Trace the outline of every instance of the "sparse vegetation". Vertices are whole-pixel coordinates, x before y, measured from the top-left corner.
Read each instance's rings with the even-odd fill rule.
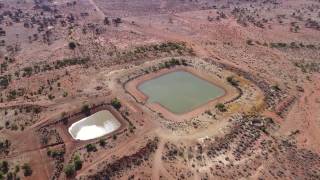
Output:
[[[3,75],[5,76],[0,76],[0,88],[4,89],[7,88],[7,87],[9,84],[11,80],[11,77],[7,75]]]
[[[165,43],[156,44],[152,45],[135,47],[134,49],[129,51],[123,52],[117,54],[117,59],[123,59],[127,61],[130,59],[130,61],[136,60],[140,60],[142,58],[146,56],[152,56],[163,57],[167,55],[194,55],[193,49],[187,47],[185,43],[181,42],[163,42]]]
[[[73,177],[76,173],[76,171],[80,170],[82,167],[83,161],[81,160],[79,155],[75,155],[75,156],[72,161],[71,163],[67,164],[65,168],[64,169],[64,170],[66,177],[71,178],[69,177]]]
[[[62,157],[64,156],[65,151],[63,150],[58,149],[60,150],[50,150],[50,148],[47,152],[47,155],[53,158]]]
[[[11,142],[7,139],[3,140],[0,140],[0,154],[9,154],[9,150],[11,145]]]
[[[226,112],[227,110],[227,109],[224,104],[220,103],[218,103],[215,107],[221,112]]]
[[[66,92],[63,92],[63,97],[67,97],[68,96],[68,92],[64,91]]]
[[[90,106],[88,104],[84,104],[82,107],[81,112],[85,113],[87,116],[90,115]]]
[[[23,164],[22,168],[24,176],[31,176],[33,172],[30,165],[28,163],[24,163],[26,164]]]
[[[68,47],[69,45],[69,49],[74,50],[76,47],[76,43],[74,42],[69,42]]]
[[[64,171],[67,177],[71,177],[75,175],[76,169],[75,171],[75,166],[73,164],[69,164],[65,166],[67,167],[64,168]]]
[[[254,45],[253,41],[249,39],[248,41],[247,39],[247,44],[250,45]]]
[[[207,110],[204,112],[210,116],[212,116],[213,115],[211,111],[209,110]]]
[[[270,87],[276,91],[281,91],[280,87],[276,84],[277,85],[272,85],[274,86]]]
[[[115,134],[112,136],[113,140],[116,140],[117,139],[117,135]]]
[[[298,62],[294,63],[296,67],[300,68],[303,73],[309,73],[320,72],[320,64],[318,61],[317,63],[315,59],[314,61],[308,62]]]
[[[116,98],[115,98],[111,101],[111,105],[116,109],[119,110],[121,107],[122,106],[120,101]]]
[[[151,1],[129,1],[123,2],[95,0],[84,1],[24,0],[8,0],[0,3],[0,180],[37,179],[166,179],[248,179],[252,178],[267,179],[320,179],[319,136],[318,118],[320,100],[319,96],[320,48],[320,0],[285,1],[281,0],[203,1],[166,1],[162,3]],[[144,81],[143,76],[149,73],[148,77],[185,68],[199,71],[201,77],[206,74],[225,90],[226,96],[219,97],[218,104],[211,108],[213,101],[183,115],[172,116],[134,95],[126,84],[135,79]],[[85,141],[73,140],[67,133],[71,124],[93,113],[110,108],[117,110],[116,114],[122,126],[118,130],[98,139]],[[190,102],[196,97],[184,98]],[[47,157],[42,156],[47,149]],[[266,115],[276,119],[264,117]]]
[[[82,167],[82,162],[83,164],[82,160],[81,160],[79,155],[76,155],[74,158],[74,162],[75,170],[77,171],[81,169]]]
[[[97,151],[97,149],[95,145],[93,144],[88,144],[84,147],[86,147],[87,152],[93,152]]]
[[[52,100],[56,97],[54,95],[50,94],[48,96],[49,100]]]
[[[238,86],[239,85],[239,81],[234,78],[233,76],[229,76],[228,78],[227,76],[227,81],[233,86]]]
[[[103,147],[106,146],[106,140],[104,139],[100,139],[99,141],[99,145]]]
[[[0,172],[2,172],[4,174],[8,173],[10,168],[9,165],[10,164],[6,161],[2,161],[1,163],[0,161]]]

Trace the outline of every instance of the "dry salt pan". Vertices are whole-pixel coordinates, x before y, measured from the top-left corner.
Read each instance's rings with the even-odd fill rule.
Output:
[[[112,115],[112,113],[106,110],[102,110],[92,115],[82,119],[81,120],[74,123],[68,128],[69,132],[74,139],[79,140],[88,140],[98,138],[115,131],[116,130],[121,126],[120,122]]]

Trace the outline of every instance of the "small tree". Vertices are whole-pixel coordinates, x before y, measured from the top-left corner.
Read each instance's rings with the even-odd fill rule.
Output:
[[[76,47],[76,43],[74,42],[69,42],[69,45],[68,45],[71,50],[74,50]]]
[[[215,107],[221,112],[226,112],[227,110],[224,104],[220,103],[218,103]]]
[[[228,78],[227,76],[227,80],[231,85],[235,86],[238,86],[239,85],[239,81],[236,80],[233,76],[229,76]]]
[[[111,101],[111,105],[116,109],[119,110],[121,108],[121,104],[119,100],[116,98],[115,98]]]
[[[113,24],[114,22],[115,26],[118,26],[121,22],[122,24],[122,19],[118,17],[118,18],[113,19]]]
[[[275,84],[277,85],[273,85],[271,88],[276,91],[281,91],[280,87],[278,86],[280,85]]]
[[[81,169],[82,168],[82,164],[83,162],[81,160],[79,155],[76,155],[74,159],[74,166],[76,171]]]
[[[33,111],[35,114],[39,114],[41,112],[41,108],[37,107],[36,106],[33,110]]]
[[[7,174],[7,180],[13,180],[15,175],[13,174],[15,173],[9,172]]]
[[[52,100],[56,97],[54,95],[50,94],[48,96],[49,100]]]
[[[104,21],[105,26],[106,25],[110,25],[110,22],[107,16],[106,18],[105,16]]]
[[[90,109],[89,105],[85,104],[85,106],[84,104],[81,111],[87,115],[90,115]]]
[[[111,137],[115,140],[117,139],[117,135],[115,134]]]
[[[129,129],[130,133],[133,133],[135,128],[132,124],[129,124]]]
[[[75,166],[72,164],[68,164],[64,169],[64,171],[67,177],[71,177],[75,175],[76,169],[75,171]]]
[[[254,45],[253,41],[249,39],[248,41],[247,39],[247,44],[250,45]]]
[[[87,144],[86,146],[87,152],[93,152],[97,151],[97,149],[95,145],[91,144]]]
[[[105,139],[100,139],[99,141],[99,145],[103,147],[107,144],[106,143]]]
[[[16,164],[14,172],[17,173],[20,171],[20,167],[21,166],[17,165]]]
[[[63,92],[63,97],[67,97],[68,96],[68,92],[64,91],[66,92]]]
[[[5,175],[9,170],[9,165],[7,161],[3,161],[2,163],[1,161],[0,167],[0,171],[4,173]]]
[[[22,167],[24,175],[25,176],[31,176],[33,171],[32,170],[29,164],[25,163]]]
[[[207,110],[204,112],[210,116],[212,116],[213,115],[211,111],[209,110]]]

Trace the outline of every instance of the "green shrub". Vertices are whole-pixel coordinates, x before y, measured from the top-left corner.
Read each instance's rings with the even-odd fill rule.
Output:
[[[218,103],[215,107],[221,112],[226,112],[227,110],[224,104],[220,103]]]
[[[115,140],[117,139],[117,135],[115,134],[111,137]]]
[[[25,176],[31,176],[33,171],[32,170],[29,164],[25,163],[22,167],[24,175]]]
[[[183,66],[187,66],[188,65],[185,59],[182,59],[181,65],[182,64]]]
[[[20,171],[20,167],[21,166],[17,165],[16,164],[14,172],[17,173]]]
[[[50,94],[48,96],[49,100],[52,100],[56,97],[54,95]]]
[[[4,75],[6,76],[0,76],[0,88],[5,88],[9,85],[10,81],[10,79],[8,75]]]
[[[100,139],[99,141],[99,145],[103,147],[106,145],[106,140],[104,139]]]
[[[11,173],[13,172],[8,172],[7,176],[7,180],[13,180],[16,175],[17,174]]]
[[[87,152],[93,152],[97,151],[97,149],[95,145],[93,144],[87,144],[86,147]]]
[[[76,170],[74,164],[68,164],[64,169],[64,171],[67,177],[71,177],[75,175]]]
[[[55,67],[53,68],[58,69],[63,68],[68,66],[79,65],[86,64],[89,60],[89,58],[70,58],[72,59],[67,59],[59,60],[55,62]]]
[[[68,45],[71,50],[74,50],[76,47],[76,43],[74,42],[69,42],[69,44]]]
[[[254,45],[253,41],[249,39],[249,40],[246,41],[248,45]]]
[[[68,96],[68,92],[63,92],[63,97],[67,97]]]
[[[129,129],[130,133],[133,133],[135,128],[132,124],[129,124]]]
[[[41,112],[41,108],[39,107],[35,107],[33,110],[33,111],[35,114],[39,114]]]
[[[204,112],[210,116],[212,116],[213,115],[211,111],[209,110],[208,110]]]
[[[82,167],[83,161],[81,160],[79,155],[76,155],[73,160],[73,163],[68,164],[64,169],[64,171],[67,177],[71,177],[75,175],[76,171],[80,170]]]
[[[51,148],[50,150],[49,148],[47,151],[47,156],[51,156],[52,152]]]
[[[280,91],[281,90],[279,86],[277,85],[273,85],[271,88],[276,91]]]
[[[65,151],[63,150],[52,150],[50,154],[50,155],[52,158],[61,157],[64,155]]]
[[[82,107],[82,110],[81,111],[87,115],[90,115],[90,106],[86,104],[85,103]]]
[[[111,101],[111,105],[116,109],[119,110],[121,107],[122,106],[120,102],[117,98],[115,98]]]
[[[33,72],[33,68],[31,67],[27,67],[23,68],[23,70],[24,72],[22,76],[25,77],[25,76],[30,77],[31,76]]]
[[[76,171],[81,169],[82,168],[82,164],[83,162],[81,160],[79,155],[76,155],[74,159],[74,166]]]
[[[4,173],[5,175],[9,170],[9,165],[7,161],[2,161],[0,164],[0,171]]]
[[[228,78],[227,76],[227,80],[230,84],[234,86],[238,86],[239,84],[238,85],[239,81],[236,80],[233,76],[229,76]]]
[[[82,112],[86,112],[90,110],[89,105],[86,104],[82,106]]]

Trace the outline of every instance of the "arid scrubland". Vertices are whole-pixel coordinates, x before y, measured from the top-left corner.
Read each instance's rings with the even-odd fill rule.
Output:
[[[188,1],[174,0],[149,1],[145,0],[11,0],[0,2],[0,179],[204,179],[320,179],[320,0],[192,0]],[[151,104],[139,92],[138,84],[162,74],[186,69],[205,79],[225,89],[224,96],[182,115],[173,115],[157,105]],[[67,129],[74,123],[101,110],[109,110],[122,125],[115,131],[97,139],[82,141],[73,139]]]

